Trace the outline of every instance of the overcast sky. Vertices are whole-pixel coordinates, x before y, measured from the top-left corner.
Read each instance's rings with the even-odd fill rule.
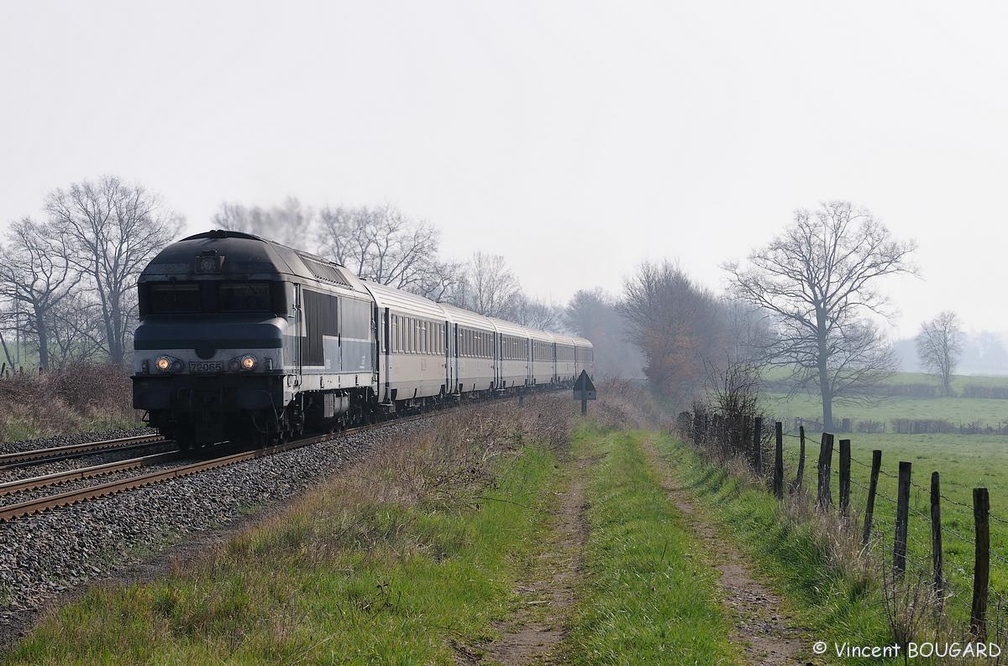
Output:
[[[959,312],[968,329],[1008,330],[1008,310],[999,297],[1008,264],[1003,194],[1008,183],[1008,48],[1004,39],[1008,16],[1004,3],[642,2],[202,2],[4,2],[0,9],[0,227],[23,215],[38,215],[46,192],[82,179],[113,173],[159,192],[187,219],[190,232],[204,230],[221,200],[271,206],[290,194],[313,206],[392,204],[441,228],[444,255],[462,260],[478,249],[503,254],[529,294],[564,302],[579,288],[603,287],[615,293],[641,259],[675,258],[698,280],[718,290],[725,284],[721,264],[767,242],[790,222],[794,209],[837,197],[869,208],[900,238],[916,238],[921,278],[893,278],[884,286],[900,310],[890,334],[913,336],[922,321],[947,308]]]

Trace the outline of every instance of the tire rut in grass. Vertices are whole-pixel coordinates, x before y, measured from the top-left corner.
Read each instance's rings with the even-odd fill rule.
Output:
[[[500,663],[505,665],[554,663],[558,656],[557,651],[566,633],[568,612],[574,601],[576,587],[582,575],[584,547],[587,539],[588,528],[585,516],[585,471],[592,460],[578,460],[571,467],[569,483],[557,496],[557,503],[550,517],[549,531],[527,578],[513,590],[518,598],[515,611],[508,621],[495,626],[502,634],[498,640],[489,645],[481,659],[471,659],[472,653],[460,655],[460,662],[491,664]]]
[[[719,584],[723,592],[723,601],[734,625],[730,639],[738,645],[748,663],[770,666],[778,666],[814,663],[802,658],[811,642],[803,628],[796,626],[794,618],[782,612],[782,599],[753,576],[751,569],[736,546],[712,524],[704,520],[686,490],[677,483],[671,471],[652,441],[647,441],[644,448],[653,467],[658,471],[663,486],[675,506],[684,514],[700,545],[709,555],[720,575]]]

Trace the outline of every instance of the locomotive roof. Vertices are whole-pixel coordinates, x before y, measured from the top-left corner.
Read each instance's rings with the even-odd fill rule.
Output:
[[[276,280],[288,276],[311,280],[329,286],[361,292],[365,292],[362,282],[349,270],[324,258],[247,233],[228,230],[214,230],[189,236],[166,247],[150,262],[141,275],[140,282],[167,278],[182,279],[193,279],[198,275],[205,278],[215,274],[225,278],[231,275],[240,275],[244,279]],[[200,257],[221,259],[217,269],[206,273],[197,270],[197,261]]]

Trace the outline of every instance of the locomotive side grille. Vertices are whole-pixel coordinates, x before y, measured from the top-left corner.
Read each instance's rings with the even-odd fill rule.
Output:
[[[316,278],[324,281],[331,282],[349,288],[351,286],[333,265],[320,262],[307,257],[301,256],[302,261],[306,264]]]

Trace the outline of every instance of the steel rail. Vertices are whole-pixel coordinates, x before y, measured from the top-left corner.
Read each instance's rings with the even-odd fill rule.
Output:
[[[0,455],[0,469],[7,469],[25,464],[31,464],[61,460],[76,457],[94,452],[100,452],[118,449],[127,449],[159,442],[166,441],[164,437],[160,435],[150,434],[88,443],[24,451]]]
[[[30,500],[0,508],[0,522],[8,522],[15,519],[74,504],[131,490],[221,467],[260,458],[330,440],[342,436],[373,428],[378,429],[428,417],[429,413],[394,419],[378,423],[293,441],[257,450],[231,454],[169,469],[71,491]]]
[[[28,491],[50,486],[63,484],[72,481],[108,475],[113,473],[152,465],[163,460],[167,461],[176,457],[179,451],[172,451],[133,458],[121,461],[108,463],[12,481],[0,484],[0,498],[14,493]]]

